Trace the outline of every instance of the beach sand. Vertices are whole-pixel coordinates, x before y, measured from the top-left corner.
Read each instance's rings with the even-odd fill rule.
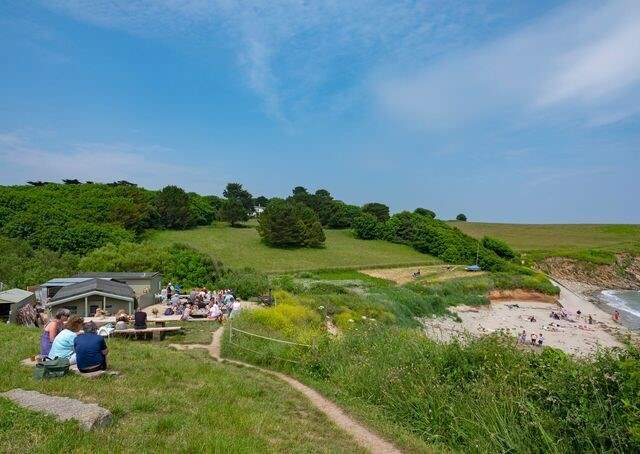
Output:
[[[428,336],[439,341],[448,341],[455,337],[468,335],[477,336],[496,332],[501,330],[515,337],[525,329],[529,341],[531,333],[544,336],[544,345],[554,347],[576,356],[587,356],[593,354],[599,347],[621,347],[619,336],[630,332],[626,328],[612,321],[611,316],[576,292],[571,290],[562,283],[558,303],[512,300],[493,301],[489,305],[476,307],[458,306],[450,309],[463,321],[459,323],[449,317],[423,319],[425,331]],[[559,311],[564,308],[570,315],[569,320],[557,320],[550,317],[551,311]],[[589,325],[587,320],[590,313],[595,324]],[[534,316],[536,321],[529,321],[529,316]],[[580,317],[575,314],[579,309],[582,313]]]

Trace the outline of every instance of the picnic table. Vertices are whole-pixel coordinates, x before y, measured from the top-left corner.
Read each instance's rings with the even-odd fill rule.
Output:
[[[159,341],[163,339],[167,333],[174,333],[182,331],[182,327],[178,326],[171,326],[169,327],[163,326],[161,327],[154,327],[142,329],[133,329],[133,328],[122,330],[116,330],[111,333],[111,336],[130,336],[138,338],[147,338],[151,336],[153,341]]]

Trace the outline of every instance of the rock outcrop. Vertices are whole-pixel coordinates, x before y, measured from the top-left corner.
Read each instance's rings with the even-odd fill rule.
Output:
[[[106,426],[112,422],[112,415],[110,411],[96,404],[88,404],[75,399],[63,397],[46,395],[35,391],[29,391],[18,388],[0,394],[2,396],[25,408],[32,410],[49,414],[61,421],[76,419],[85,430],[90,430],[94,428]]]
[[[581,282],[601,288],[612,289],[619,289],[640,290],[640,257],[627,254],[617,254],[613,264],[597,264],[561,257],[549,257],[536,264],[536,268],[556,279]]]

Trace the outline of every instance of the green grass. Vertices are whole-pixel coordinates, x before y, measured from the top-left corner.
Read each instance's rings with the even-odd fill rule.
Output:
[[[547,348],[537,352],[519,350],[511,338],[496,335],[443,344],[429,340],[421,329],[402,323],[400,317],[383,320],[381,312],[395,313],[390,303],[421,312],[441,313],[445,305],[486,290],[492,274],[426,288],[423,299],[411,294],[413,288],[420,295],[419,285],[391,288],[383,286],[368,295],[358,298],[354,295],[279,295],[277,306],[243,314],[233,322],[236,327],[265,336],[305,343],[312,347],[286,345],[238,334],[223,339],[223,355],[287,371],[319,390],[408,452],[442,451],[447,452],[636,452],[640,447],[640,421],[637,400],[640,390],[640,355],[636,347],[616,353],[603,351],[590,360],[575,360],[558,350]],[[330,314],[341,328],[341,336],[329,336],[322,328],[324,313]],[[339,324],[340,311],[350,311],[348,323]],[[444,298],[439,305],[431,297]],[[374,321],[368,318],[376,312]]]
[[[596,263],[613,263],[614,253],[623,252],[640,253],[640,225],[594,224],[512,224],[469,222],[450,222],[465,233],[476,238],[487,236],[494,237],[505,241],[519,252],[526,253],[529,260],[537,260],[549,256],[563,256]]]
[[[111,367],[121,372],[121,377],[102,377],[93,381],[73,375],[39,382],[32,379],[32,369],[20,365],[19,361],[36,353],[38,348],[39,330],[0,324],[0,391],[20,388],[93,402],[111,410],[115,418],[111,426],[85,433],[76,422],[59,423],[52,417],[25,410],[0,397],[0,453],[38,452],[357,452],[351,439],[332,425],[301,396],[279,381],[253,371],[215,363],[202,351],[177,352],[155,343],[120,339],[109,339]],[[190,339],[200,339],[200,333],[186,333]]]
[[[207,254],[226,265],[234,268],[251,267],[264,272],[282,272],[306,270],[335,269],[352,269],[382,267],[425,265],[439,263],[434,257],[417,252],[408,246],[382,241],[366,241],[355,239],[349,230],[326,230],[326,243],[324,248],[312,249],[279,249],[269,247],[262,243],[256,229],[252,227],[242,228],[231,228],[224,224],[217,224],[213,226],[183,231],[162,231],[152,232],[149,237],[151,242],[164,245],[176,242],[187,244]]]

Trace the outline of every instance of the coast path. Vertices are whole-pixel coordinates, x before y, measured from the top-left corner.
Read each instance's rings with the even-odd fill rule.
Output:
[[[302,394],[321,412],[338,427],[349,434],[359,446],[375,454],[401,454],[400,450],[391,443],[385,440],[346,414],[342,409],[313,389],[288,375],[275,371],[255,366],[251,364],[221,357],[221,350],[222,338],[224,334],[224,328],[220,327],[213,334],[211,344],[207,346],[198,344],[174,345],[169,345],[180,350],[186,350],[194,348],[206,348],[213,359],[219,362],[253,369],[280,379]]]

